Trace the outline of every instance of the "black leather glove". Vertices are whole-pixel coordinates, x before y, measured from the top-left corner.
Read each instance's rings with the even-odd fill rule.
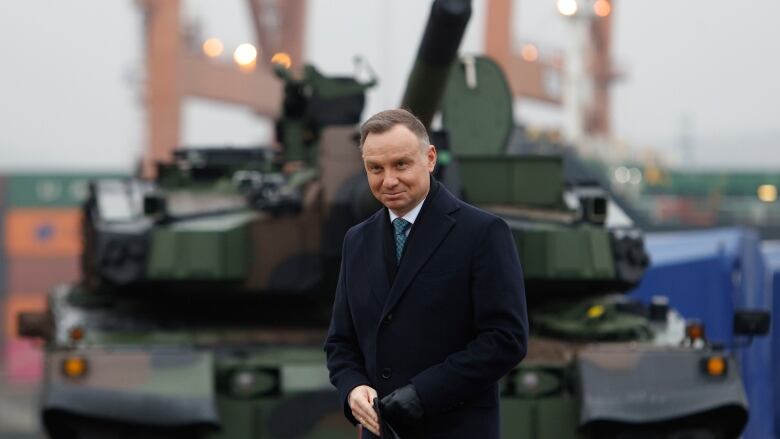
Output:
[[[397,389],[388,395],[381,399],[380,408],[383,419],[389,422],[393,427],[402,429],[419,425],[424,421],[424,410],[420,399],[414,385],[410,384]]]
[[[379,419],[380,437],[383,439],[402,439],[390,423],[382,417],[382,414],[380,408],[380,403],[378,398],[374,398],[373,403],[373,407],[377,414]]]

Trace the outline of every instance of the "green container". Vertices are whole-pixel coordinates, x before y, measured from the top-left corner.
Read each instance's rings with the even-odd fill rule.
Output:
[[[88,195],[88,182],[95,179],[122,177],[120,174],[102,173],[74,174],[42,174],[33,173],[29,174],[19,174],[7,176],[4,201],[8,207],[73,207],[78,206],[85,201]]]

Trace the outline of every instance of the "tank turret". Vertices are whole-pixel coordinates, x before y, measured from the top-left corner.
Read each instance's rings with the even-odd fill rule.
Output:
[[[330,232],[324,225],[339,205],[338,194],[362,168],[354,136],[364,104],[364,93],[376,80],[362,83],[350,78],[329,78],[307,65],[301,77],[295,77],[282,68],[278,74],[286,83],[283,117],[277,123],[278,148],[271,147],[242,149],[218,148],[183,149],[176,152],[172,163],[159,164],[158,177],[154,182],[132,179],[93,182],[85,208],[85,250],[83,256],[83,284],[96,291],[154,290],[169,295],[185,289],[192,297],[220,289],[223,296],[231,292],[273,294],[318,294],[323,286],[322,236]]]

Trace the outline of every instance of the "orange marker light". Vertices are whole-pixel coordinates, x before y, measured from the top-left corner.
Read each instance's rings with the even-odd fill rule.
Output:
[[[725,358],[721,356],[714,356],[706,359],[705,369],[707,374],[714,377],[718,377],[722,376],[726,373],[727,367]]]
[[[64,374],[68,377],[74,378],[78,378],[83,376],[87,373],[88,367],[86,359],[79,357],[67,357],[62,364],[62,369]]]
[[[71,328],[69,332],[69,337],[71,341],[77,342],[83,340],[84,336],[84,332],[83,328],[82,328],[78,326]]]
[[[686,336],[691,340],[705,340],[705,329],[703,324],[699,322],[690,322],[686,327]]]

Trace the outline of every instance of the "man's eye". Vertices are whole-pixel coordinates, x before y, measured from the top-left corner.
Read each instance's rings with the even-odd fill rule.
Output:
[[[404,169],[408,167],[408,163],[404,162],[400,162],[397,164],[397,168],[402,169]]]

